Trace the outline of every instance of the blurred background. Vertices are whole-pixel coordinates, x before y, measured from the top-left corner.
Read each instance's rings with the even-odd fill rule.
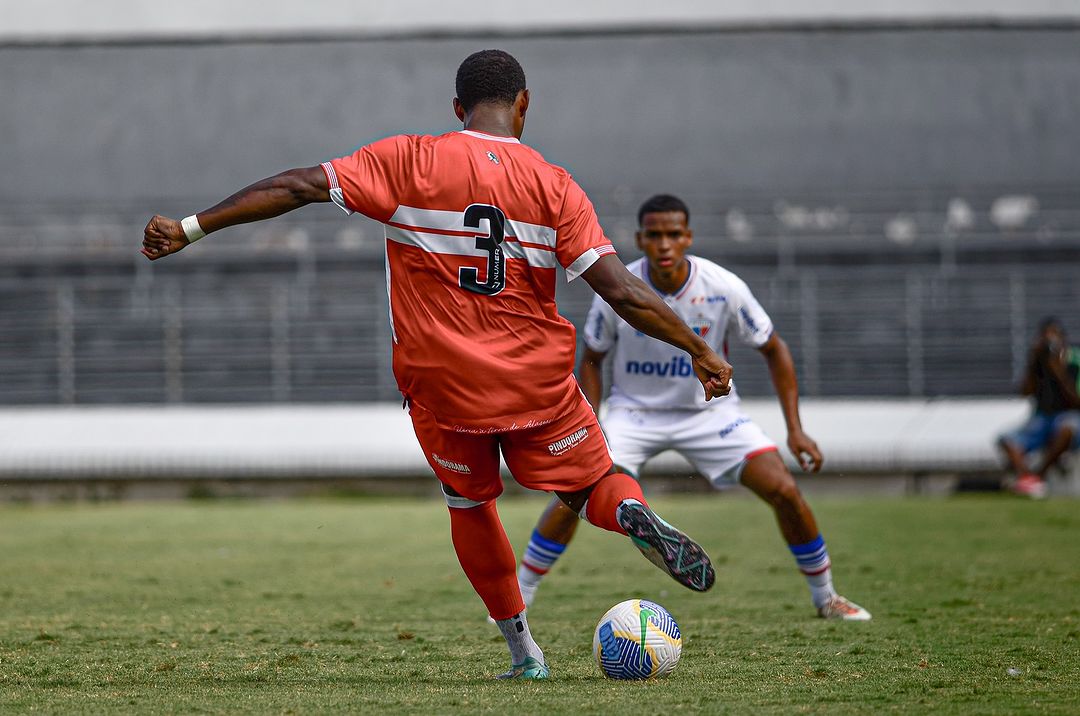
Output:
[[[568,167],[595,203],[601,222],[626,260],[632,259],[637,206],[654,192],[679,194],[691,207],[696,252],[735,271],[749,283],[795,354],[808,429],[841,456],[833,469],[903,473],[995,469],[994,433],[1025,414],[1015,389],[1039,318],[1052,313],[1080,333],[1080,4],[1040,0],[751,2],[472,3],[463,8],[432,2],[373,3],[190,2],[179,5],[64,0],[43,11],[23,2],[0,2],[0,167],[0,474],[7,480],[113,476],[265,474],[356,475],[425,470],[402,415],[379,412],[399,398],[391,375],[381,229],[323,204],[262,224],[229,229],[166,261],[150,264],[138,254],[142,228],[153,213],[185,217],[265,175],[351,153],[359,145],[396,133],[440,133],[458,128],[450,107],[455,67],[468,53],[488,47],[506,48],[523,63],[533,98],[524,140],[552,162]],[[253,441],[249,418],[222,420],[213,437],[255,454],[254,462],[212,457],[175,420],[206,427],[222,405],[246,406],[273,423],[265,446]],[[741,394],[758,400],[764,425],[775,424],[775,402],[762,359],[736,346],[732,357]],[[592,297],[585,284],[559,287],[562,313],[579,326]],[[842,454],[887,434],[880,451],[845,462]],[[938,452],[905,462],[897,456],[904,440],[913,454],[935,439]],[[297,442],[295,461],[265,457],[288,440]],[[339,448],[349,455],[320,471],[319,460]],[[868,425],[863,409],[893,416]],[[387,444],[390,423],[403,442]]]

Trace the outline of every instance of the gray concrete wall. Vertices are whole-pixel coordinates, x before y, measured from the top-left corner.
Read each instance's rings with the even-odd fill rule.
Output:
[[[165,36],[207,37],[258,33],[262,35],[343,33],[369,35],[428,32],[527,31],[543,28],[551,29],[688,27],[837,22],[988,21],[1007,22],[1054,19],[1072,21],[1080,17],[1080,5],[1073,0],[822,0],[680,0],[664,3],[647,0],[520,0],[510,3],[493,0],[474,0],[468,3],[449,3],[439,0],[400,0],[390,3],[379,0],[306,0],[302,4],[285,0],[187,0],[181,3],[149,3],[144,0],[51,0],[45,13],[40,4],[18,0],[0,0],[0,38],[141,38]]]
[[[26,202],[110,202],[150,206],[166,197],[199,205],[282,168],[315,163],[396,132],[439,132],[456,128],[450,109],[454,72],[461,57],[484,46],[501,45],[522,59],[534,98],[525,139],[555,162],[567,166],[599,201],[624,193],[636,197],[659,188],[695,195],[740,191],[816,190],[836,193],[924,186],[1080,184],[1080,30],[910,30],[589,35],[560,38],[442,39],[151,45],[0,47],[0,208]]]

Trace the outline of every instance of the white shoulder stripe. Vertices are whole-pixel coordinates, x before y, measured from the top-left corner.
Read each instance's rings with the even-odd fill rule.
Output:
[[[545,247],[547,247],[553,252],[556,246],[556,230],[552,228],[511,219],[508,219],[508,223],[512,226],[512,235],[519,239],[520,241]]]
[[[543,249],[539,249],[523,246],[519,243],[514,241],[505,241],[502,245],[506,255],[509,258],[526,260],[529,265],[538,268],[555,268],[556,264],[556,256],[554,252]]]
[[[485,258],[489,255],[486,250],[476,249],[475,237],[443,234],[405,229],[396,226],[386,225],[385,234],[387,239],[398,243],[417,247],[429,253]],[[510,259],[525,260],[529,266],[540,268],[554,268],[556,264],[556,257],[554,252],[543,249],[538,249],[522,246],[518,241],[506,240],[501,245],[506,257]]]
[[[385,230],[386,238],[397,243],[414,246],[428,252],[437,254],[485,257],[489,254],[486,250],[475,249],[475,239],[471,237],[433,233],[401,228],[396,226],[386,225]]]
[[[423,209],[400,205],[391,217],[389,223],[402,225],[418,229],[432,229],[442,231],[466,231],[463,222],[464,212],[459,212]]]
[[[397,209],[388,222],[419,231],[425,230],[470,232],[474,229],[464,227],[464,212],[458,212],[417,208],[401,205]],[[507,236],[513,236],[524,242],[554,249],[556,244],[556,229],[508,218]]]

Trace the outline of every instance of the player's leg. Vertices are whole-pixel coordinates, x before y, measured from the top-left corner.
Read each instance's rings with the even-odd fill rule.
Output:
[[[782,534],[809,586],[813,602],[821,617],[849,620],[867,620],[871,618],[869,612],[837,594],[832,582],[831,563],[825,543],[819,531],[814,515],[799,490],[794,478],[774,449],[768,449],[748,457],[741,471],[740,481],[773,509]]]
[[[454,488],[444,485],[443,489],[449,507],[452,539],[456,553],[463,570],[506,640],[511,659],[511,669],[497,678],[547,678],[548,671],[542,651],[531,635],[526,615],[526,607],[521,597],[514,572],[514,553],[498,515],[494,500],[474,501],[459,495]]]
[[[499,468],[498,441],[496,437],[461,434],[440,427],[430,412],[413,405],[410,412],[415,432],[429,464],[440,481],[449,510],[452,542],[461,567],[506,640],[511,658],[511,669],[499,678],[546,678],[548,674],[541,649],[532,638],[516,578],[514,552],[496,511],[495,500],[502,490]]]
[[[782,534],[806,579],[816,608],[822,616],[851,619],[870,619],[869,613],[836,594],[832,584],[829,557],[812,512],[799,491],[793,476],[780,458],[776,445],[736,404],[710,409],[673,427],[674,447],[697,467],[717,489],[725,489],[741,482],[773,508]]]
[[[526,604],[531,606],[540,583],[562,555],[576,531],[580,517],[556,496],[541,516],[533,532],[518,569],[519,584]],[[658,431],[647,429],[646,415],[639,411],[615,408],[609,411],[606,421],[607,430],[604,434],[611,457],[620,472],[635,474],[647,459],[665,447]]]
[[[517,574],[520,590],[526,606],[531,606],[539,584],[563,553],[576,532],[579,519],[578,515],[564,504],[559,498],[554,497],[539,519],[530,537],[529,543],[522,555]]]
[[[1006,482],[1008,489],[1017,494],[1035,498],[1045,497],[1046,487],[1042,471],[1035,472],[1027,465],[1027,456],[1033,452],[1042,448],[1053,441],[1053,430],[1052,421],[1042,414],[1035,413],[1021,427],[1000,436],[999,443],[1008,460],[1014,475],[1012,479]]]
[[[711,561],[703,548],[683,532],[658,516],[648,505],[636,479],[613,469],[586,489],[570,491],[556,491],[557,496],[590,523],[603,529],[628,536],[646,558],[682,585],[695,591],[707,591],[714,585],[715,573]]]
[[[1002,435],[999,439],[998,444],[1008,463],[1009,467],[1014,474],[1018,476],[1023,475],[1029,472],[1026,463],[1025,455],[1019,444],[1009,435]]]
[[[702,592],[711,587],[715,577],[710,561],[702,548],[684,534],[659,518],[650,510],[636,479],[614,470],[606,442],[591,408],[583,399],[556,422],[532,430],[516,431],[502,436],[503,453],[511,472],[522,485],[534,489],[552,491],[577,514],[598,527],[629,536],[645,555],[683,585]]]
[[[1080,435],[1080,413],[1072,412],[1066,412],[1055,416],[1051,422],[1050,439],[1044,447],[1040,466],[1036,473],[1045,480],[1048,471],[1050,470],[1065,453],[1074,448]]]

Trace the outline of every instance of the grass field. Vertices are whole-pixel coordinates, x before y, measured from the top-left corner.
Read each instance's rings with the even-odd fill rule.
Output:
[[[437,501],[364,499],[276,502],[210,502],[0,507],[0,709],[6,712],[269,713],[455,713],[792,712],[1079,713],[1080,697],[1080,504],[1074,501],[1028,502],[1000,497],[930,500],[847,499],[815,501],[842,591],[874,612],[873,623],[826,623],[813,617],[806,591],[764,505],[751,500],[699,495],[653,500],[658,509],[704,542],[720,565],[717,587],[705,596],[680,590],[620,538],[586,527],[541,591],[530,620],[554,673],[550,682],[502,683],[489,678],[507,665],[507,651],[454,560],[444,507]],[[656,599],[677,617],[686,639],[682,661],[673,676],[657,682],[619,683],[601,678],[589,651],[594,623],[611,604],[635,595]],[[520,550],[543,500],[519,498],[500,505],[513,541]]]

